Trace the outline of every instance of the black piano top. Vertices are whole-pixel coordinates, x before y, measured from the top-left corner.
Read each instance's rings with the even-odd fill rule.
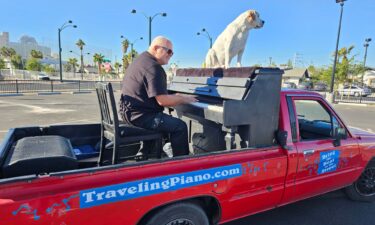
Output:
[[[205,77],[227,77],[248,78],[253,78],[257,69],[260,69],[260,67],[240,67],[236,68],[226,68],[228,69],[220,68],[188,68],[178,69],[176,72],[176,76],[184,76]]]

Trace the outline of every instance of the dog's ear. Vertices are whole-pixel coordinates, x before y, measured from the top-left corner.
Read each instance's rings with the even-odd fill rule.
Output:
[[[249,21],[253,21],[256,20],[257,14],[256,16],[256,11],[254,10],[249,10],[248,13],[248,19]]]

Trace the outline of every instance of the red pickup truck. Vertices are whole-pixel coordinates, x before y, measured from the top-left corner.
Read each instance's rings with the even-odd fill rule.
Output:
[[[54,224],[169,225],[198,225],[219,224],[335,190],[344,188],[350,199],[362,201],[375,201],[375,135],[350,129],[328,103],[319,94],[307,91],[289,90],[281,90],[278,123],[278,134],[274,145],[254,148],[239,148],[201,153],[171,158],[166,157],[137,161],[129,160],[113,165],[97,166],[97,157],[72,160],[53,161],[57,164],[67,166],[59,171],[34,174],[17,174],[30,164],[26,164],[21,168],[9,168],[13,161],[9,157],[26,137],[64,137],[72,147],[94,145],[100,138],[100,124],[50,126],[46,127],[28,127],[11,129],[0,147],[1,178],[0,183],[0,218],[3,224]],[[39,165],[49,161],[48,159],[37,163]],[[76,167],[68,167],[72,162]]]

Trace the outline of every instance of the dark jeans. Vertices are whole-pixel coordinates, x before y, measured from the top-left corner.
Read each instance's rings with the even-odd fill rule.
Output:
[[[189,154],[188,133],[187,127],[186,123],[179,119],[163,113],[158,113],[155,117],[144,119],[144,117],[131,122],[136,126],[141,127],[145,129],[153,130],[162,132],[170,135],[171,146],[173,150],[173,156],[187,155]],[[152,144],[145,142],[144,148],[147,149]]]

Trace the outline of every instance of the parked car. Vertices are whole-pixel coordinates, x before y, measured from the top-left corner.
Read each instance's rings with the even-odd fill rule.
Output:
[[[365,97],[372,94],[370,93],[372,93],[370,89],[366,87],[362,87],[355,85],[345,85],[345,86],[339,89],[338,90],[339,94],[344,95],[354,96],[358,97],[361,96]]]
[[[298,84],[297,88],[303,90],[311,90],[313,89],[313,85],[312,82],[306,81],[304,82],[302,82]]]
[[[295,83],[291,82],[284,82],[282,85],[283,88],[296,89],[297,89],[297,85]]]
[[[39,79],[37,80],[50,80],[50,77],[48,75],[44,74],[40,73],[42,74],[38,74],[37,78]]]
[[[319,82],[314,85],[314,90],[317,91],[326,91],[328,86],[326,86],[328,85],[322,82]]]

